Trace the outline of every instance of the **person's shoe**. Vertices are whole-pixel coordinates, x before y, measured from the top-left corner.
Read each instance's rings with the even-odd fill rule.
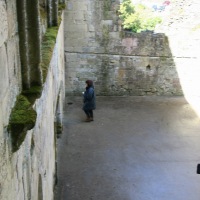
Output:
[[[92,120],[89,118],[90,117],[86,118],[85,122],[90,122]]]
[[[93,116],[92,118],[91,116],[90,121],[94,121]]]

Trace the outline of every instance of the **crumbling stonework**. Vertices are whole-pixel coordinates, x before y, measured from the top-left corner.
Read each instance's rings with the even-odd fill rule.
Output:
[[[102,95],[151,95],[155,94],[160,95],[180,95],[182,92],[171,51],[169,47],[168,38],[163,34],[153,34],[150,32],[137,34],[121,31],[121,23],[117,14],[119,7],[119,1],[97,1],[83,0],[80,2],[68,1],[68,6],[65,15],[65,46],[66,68],[66,92],[69,94],[80,94],[84,86],[84,81],[88,78],[94,80],[97,94]],[[80,3],[85,6],[79,6]]]
[[[71,95],[72,94],[80,95],[85,86],[84,82],[87,78],[94,80],[97,94],[102,95],[182,95],[183,93],[177,63],[184,67],[188,62],[192,60],[196,52],[192,53],[191,43],[184,43],[184,39],[180,34],[181,27],[179,30],[179,35],[173,38],[160,29],[155,32],[144,32],[140,34],[128,33],[121,30],[121,22],[118,16],[119,0],[111,1],[103,0],[99,1],[95,0],[88,0],[74,1],[68,0],[67,8],[65,12],[65,47],[66,69],[66,92]],[[195,40],[187,35],[187,38],[195,44]],[[174,46],[172,41],[175,41]],[[179,48],[183,46],[185,48]]]
[[[11,164],[10,159],[11,157],[9,149],[10,142],[8,134],[6,130],[6,125],[8,125],[9,117],[11,110],[14,105],[16,96],[19,92],[21,88],[21,83],[20,78],[21,80],[20,69],[21,71],[19,56],[19,48],[17,31],[16,22],[16,7],[15,2],[9,1],[7,5],[5,1],[0,1],[0,21],[1,25],[0,32],[0,82],[1,86],[0,95],[0,181],[0,199],[6,199],[10,192],[9,188],[14,186],[11,180],[13,174],[11,170]]]
[[[64,95],[64,49],[63,45],[64,41],[63,32],[63,24],[61,21],[52,57],[49,61],[50,62],[46,76],[46,78],[42,85],[41,97],[37,97],[36,101],[33,101],[33,108],[37,114],[36,122],[34,128],[28,131],[24,139],[18,149],[13,153],[13,148],[11,134],[9,131],[9,121],[12,109],[14,107],[17,96],[23,91],[22,85],[21,66],[19,42],[17,10],[16,1],[4,1],[0,1],[0,20],[1,24],[0,33],[0,80],[1,84],[0,97],[0,200],[29,200],[27,199],[36,200],[41,199],[46,200],[52,200],[54,195],[53,193],[55,181],[56,143],[56,123],[62,124],[62,111]],[[41,29],[42,25],[43,24],[39,24]]]

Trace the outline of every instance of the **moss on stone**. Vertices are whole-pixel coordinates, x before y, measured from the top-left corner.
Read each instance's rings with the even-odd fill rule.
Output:
[[[23,91],[22,94],[27,97],[27,98],[32,105],[35,101],[35,99],[40,98],[42,91],[42,87],[40,86],[34,86],[30,88],[31,89],[25,90]]]
[[[102,45],[104,48],[106,53],[107,51],[108,53],[108,49],[107,49],[109,42],[109,38],[110,40],[109,35],[109,26],[103,25],[102,30]]]
[[[62,20],[61,14],[62,16],[62,12],[66,7],[66,3],[59,3],[58,6],[58,26],[59,26]]]
[[[48,28],[43,38],[41,48],[41,56],[42,54],[41,62],[40,64],[43,76],[43,82],[45,82],[48,70],[49,65],[51,60],[54,48],[56,41],[57,34],[58,30],[58,26],[56,26],[54,27]]]
[[[124,30],[120,31],[119,35],[122,40],[125,36],[126,35]]]
[[[37,114],[35,110],[34,111],[31,104],[25,96],[21,95],[20,94],[17,98],[17,100],[15,106],[12,111],[10,119],[10,124],[29,124],[34,126],[36,120]]]
[[[108,13],[111,9],[111,4],[113,3],[109,0],[104,0],[103,3],[103,11],[104,19],[107,19],[108,17]]]
[[[23,94],[39,94],[37,95],[41,94],[42,88],[41,86],[34,86],[30,88],[31,89],[25,90],[23,92]]]
[[[21,95],[20,94],[17,98],[17,100],[14,109],[13,109],[11,114],[10,123],[21,124],[34,124],[36,120],[36,115],[37,117],[36,111],[32,108],[31,104],[25,96]]]
[[[161,56],[160,59],[162,62],[166,62],[167,61],[167,57],[163,56]]]
[[[58,8],[59,11],[58,16],[58,26],[55,26],[48,28],[46,32],[43,37],[42,41],[41,50],[41,54],[42,56],[40,66],[42,71],[43,77],[43,82],[45,82],[48,70],[49,65],[52,57],[53,51],[56,41],[58,31],[59,27],[60,24],[62,20],[61,16],[63,8],[64,10],[66,6],[66,4],[64,3],[59,3]]]
[[[109,75],[109,58],[107,57],[103,57],[102,60],[101,67],[102,75],[101,80],[102,78],[102,92],[101,90],[102,95],[108,94],[109,88],[108,90],[109,83],[108,85]]]
[[[58,10],[61,11],[65,9],[66,8],[66,4],[64,3],[59,3],[58,6]]]
[[[15,105],[11,113],[10,120],[8,128],[12,138],[12,145],[14,153],[16,151],[17,151],[24,140],[25,137],[28,130],[32,129],[35,125],[37,114],[35,110],[33,109],[31,104],[25,96],[21,95],[20,94],[17,98]]]
[[[61,123],[56,123],[56,132],[57,134],[61,134],[63,129],[63,127]]]
[[[39,15],[39,11],[38,6],[39,0],[35,0],[34,3],[35,1],[34,5],[33,2],[29,0],[30,1],[26,1],[26,10],[27,14],[26,18],[27,22],[27,28],[26,28],[28,39],[28,45],[27,43],[28,49],[28,65],[30,70],[29,72],[30,82],[30,86],[37,85],[42,85],[42,80],[41,71],[39,66],[41,54],[40,47],[41,40],[40,39],[40,28]]]
[[[44,8],[40,7],[39,11],[40,9],[40,16],[42,20],[46,20],[47,18],[47,13]]]
[[[45,82],[48,70],[49,65],[52,57],[53,51],[56,41],[58,31],[60,24],[62,20],[61,16],[63,8],[64,10],[66,6],[66,4],[64,3],[59,3],[58,8],[59,12],[58,13],[58,26],[55,26],[48,28],[44,36],[43,36],[41,48],[41,54],[42,56],[40,66],[42,70],[43,78],[43,82]]]

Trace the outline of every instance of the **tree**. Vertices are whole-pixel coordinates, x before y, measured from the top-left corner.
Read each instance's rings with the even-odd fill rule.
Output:
[[[119,11],[120,15],[119,16],[122,21],[123,28],[126,30],[130,30],[133,32],[139,32],[147,30],[154,30],[156,25],[162,21],[160,17],[155,17],[151,9],[148,8],[143,5],[139,4],[135,5],[132,4],[131,0],[123,0],[123,2],[120,6],[120,10]]]

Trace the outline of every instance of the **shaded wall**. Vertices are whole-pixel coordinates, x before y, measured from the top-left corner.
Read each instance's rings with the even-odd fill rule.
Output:
[[[138,34],[128,33],[121,30],[121,22],[117,14],[119,7],[119,1],[106,1],[108,0],[96,1],[84,0],[77,2],[69,0],[67,6],[65,13],[65,48],[66,70],[66,93],[80,95],[84,88],[86,79],[91,79],[95,81],[95,87],[98,95],[181,95],[182,91],[169,44],[168,39],[165,34],[161,33],[156,34],[149,32]]]
[[[23,50],[19,48],[20,39],[19,30],[17,26],[19,23],[17,13],[17,1],[0,1],[0,2],[0,20],[1,24],[0,35],[0,79],[1,83],[0,98],[0,174],[0,199],[13,200],[13,199],[20,200],[24,199],[39,200],[37,199],[49,200],[53,199],[53,191],[55,183],[56,141],[55,131],[57,122],[62,123],[62,108],[64,96],[64,49],[63,44],[64,40],[63,33],[63,23],[61,23],[56,39],[55,47],[53,49],[53,53],[49,60],[50,64],[46,67],[47,71],[46,78],[42,80],[40,95],[34,98],[33,104],[30,109],[33,108],[36,112],[37,116],[35,126],[26,132],[23,139],[18,144],[18,148],[13,151],[13,144],[15,141],[9,129],[9,121],[13,107],[15,107],[16,98],[20,93],[24,95],[24,88],[23,83],[24,79],[21,64]],[[38,32],[37,37],[39,44],[37,48],[31,49],[35,54],[35,51],[40,51],[42,39],[42,37],[47,29],[47,24],[41,22],[39,15],[39,2],[37,2],[37,14]],[[30,37],[33,32],[27,33],[31,30],[24,30],[26,35]],[[38,85],[30,81],[28,87]],[[28,50],[28,57],[34,58],[32,54]],[[40,70],[40,63],[35,66]],[[30,44],[28,39],[25,48]],[[28,73],[32,76],[31,69]],[[40,56],[39,60],[44,59]],[[42,27],[46,28],[42,31]],[[27,65],[24,66],[28,69]]]

